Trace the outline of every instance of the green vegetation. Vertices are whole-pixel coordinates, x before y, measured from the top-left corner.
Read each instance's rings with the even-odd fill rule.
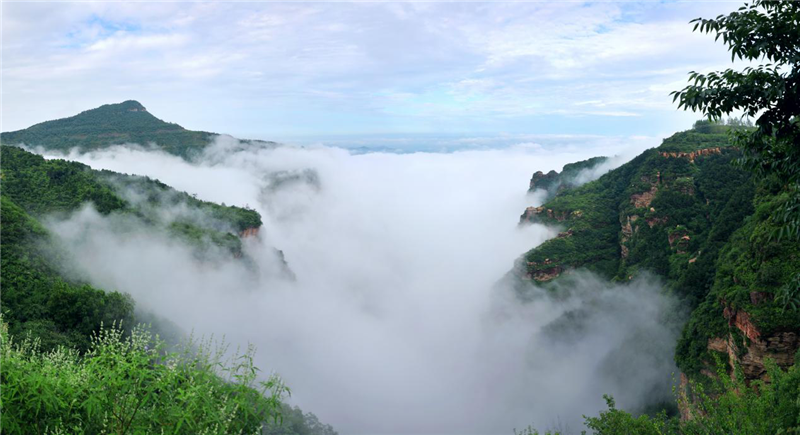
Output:
[[[226,207],[198,200],[185,193],[176,191],[157,181],[146,178],[93,170],[84,164],[57,159],[49,160],[16,147],[2,146],[0,150],[3,165],[0,174],[3,183],[1,212],[2,220],[1,257],[2,311],[12,335],[20,336],[33,330],[43,349],[48,351],[58,346],[65,346],[82,351],[88,349],[90,336],[103,324],[122,321],[128,324],[132,321],[133,302],[128,296],[93,288],[78,272],[55,238],[40,224],[40,219],[55,215],[66,216],[90,202],[103,215],[131,216],[165,235],[174,235],[196,247],[198,257],[203,258],[214,248],[238,257],[242,254],[241,242],[235,233],[245,229],[260,226],[261,220],[257,212],[237,207]]]
[[[126,101],[122,103],[105,105],[82,112],[76,116],[40,123],[23,130],[2,133],[0,140],[6,145],[25,144],[29,146],[41,146],[46,149],[66,151],[76,147],[84,151],[92,150],[115,144],[134,143],[145,145],[152,143],[169,153],[185,157],[189,157],[197,153],[207,146],[213,137],[212,133],[187,130],[177,124],[165,122],[152,115],[137,101]]]
[[[98,171],[80,163],[57,159],[47,160],[40,156],[15,147],[1,146],[3,194],[37,219],[47,214],[65,214],[75,211],[87,202],[92,204],[103,216],[112,213],[127,214],[135,216],[156,227],[169,227],[173,234],[181,235],[199,247],[207,247],[213,244],[227,249],[236,255],[241,255],[241,244],[235,233],[261,226],[261,217],[256,211],[234,206],[224,206],[199,200],[184,192],[179,192],[158,181],[147,177],[119,174],[109,171]],[[172,211],[168,216],[163,216],[166,210]]]
[[[83,351],[89,348],[91,334],[98,330],[102,324],[111,324],[115,322],[132,322],[133,302],[129,296],[114,292],[107,292],[94,288],[84,281],[66,279],[53,264],[69,264],[68,257],[58,251],[56,241],[37,221],[3,194],[0,215],[2,219],[2,237],[0,241],[0,279],[2,283],[2,312],[12,335],[21,336],[30,333],[38,339],[42,348],[48,350],[61,346],[65,346]]]
[[[800,317],[796,311],[800,297],[796,277],[800,268],[800,246],[793,239],[773,237],[780,224],[770,217],[789,200],[789,193],[774,184],[760,180],[733,164],[742,153],[725,143],[729,136],[693,130],[676,134],[657,149],[647,151],[632,161],[588,184],[562,192],[543,205],[542,211],[530,220],[563,227],[564,233],[525,254],[525,272],[536,280],[537,272],[558,266],[565,273],[578,268],[591,270],[611,280],[626,281],[642,271],[654,272],[664,278],[668,291],[682,299],[693,310],[677,344],[676,361],[684,373],[699,380],[717,353],[709,349],[709,340],[732,337],[740,343],[739,353],[748,353],[749,340],[728,320],[737,313],[747,313],[747,318],[763,337],[800,330]],[[638,420],[625,413],[632,426]],[[613,409],[606,418],[616,418]]]
[[[689,73],[692,84],[673,94],[680,107],[703,112],[709,119],[696,122],[693,130],[673,135],[660,146],[594,182],[558,195],[542,207],[547,211],[527,215],[529,219],[568,227],[562,238],[551,240],[526,254],[528,276],[536,279],[543,260],[564,270],[582,267],[597,271],[612,279],[627,280],[641,270],[653,271],[666,279],[668,290],[681,297],[693,309],[677,345],[676,362],[691,383],[690,391],[679,393],[681,411],[692,418],[679,420],[662,415],[637,417],[617,409],[609,397],[609,410],[585,421],[589,429],[600,434],[640,433],[665,434],[800,433],[800,355],[796,335],[800,329],[800,116],[799,93],[800,3],[757,0],[733,13],[708,20],[696,19],[695,30],[714,34],[729,46],[733,59],[766,60],[771,64],[707,74]],[[747,121],[721,118],[736,111],[756,120],[754,126]],[[615,256],[608,251],[614,233],[620,248]]]
[[[770,382],[758,381],[748,385],[741,371],[737,369],[731,377],[727,371],[727,365],[717,360],[718,374],[708,386],[698,383],[690,383],[677,392],[679,404],[691,417],[680,421],[678,417],[669,417],[664,412],[651,416],[642,414],[637,416],[616,408],[613,398],[605,396],[608,408],[596,417],[584,417],[586,426],[592,434],[603,435],[669,435],[788,434],[800,432],[800,363],[783,370],[772,361],[766,361]],[[539,435],[539,431],[530,427],[520,431],[514,431],[515,435]],[[560,433],[547,431],[548,435],[557,435]],[[691,396],[691,407],[688,401]]]
[[[592,169],[608,160],[608,157],[594,157],[589,159],[564,165],[561,172],[551,171],[545,174],[540,171],[535,173],[530,182],[529,193],[538,189],[547,191],[549,196],[555,195],[556,193],[581,184],[584,182],[580,177],[581,173]]]
[[[743,120],[735,118],[729,118],[725,121],[719,120],[712,120],[704,119],[696,121],[692,129],[701,133],[717,133],[715,134],[726,133],[733,129],[748,129],[750,130],[754,128],[753,124],[749,119]]]
[[[58,159],[48,160],[16,147],[4,146],[0,150],[2,160],[0,208],[2,223],[0,280],[2,284],[2,324],[0,328],[0,368],[2,404],[0,420],[4,433],[149,433],[162,431],[178,434],[213,433],[259,433],[281,435],[335,435],[335,431],[312,415],[280,402],[288,391],[274,376],[265,383],[256,382],[257,371],[252,362],[253,348],[231,360],[225,360],[226,348],[212,349],[208,343],[188,343],[181,353],[166,353],[165,343],[142,328],[108,328],[112,325],[135,325],[138,321],[155,319],[147,313],[134,313],[134,302],[129,295],[101,290],[89,284],[55,236],[40,223],[47,217],[66,217],[90,203],[103,215],[133,219],[165,237],[176,237],[194,246],[200,261],[215,261],[209,252],[224,252],[241,257],[241,242],[236,233],[262,225],[258,212],[244,208],[223,206],[199,200],[149,178],[94,170],[83,164]]]
[[[726,364],[718,363],[719,369],[710,390],[698,383],[693,383],[679,394],[679,402],[683,402],[692,418],[680,422],[675,418],[669,418],[664,414],[651,417],[644,415],[637,417],[615,408],[613,399],[607,398],[609,409],[596,417],[586,419],[586,426],[597,434],[615,434],[694,435],[739,433],[746,434],[777,434],[800,433],[800,364],[796,364],[786,370],[782,370],[774,362],[768,361],[767,366],[770,382],[757,381],[748,386],[740,369],[736,370],[733,377],[728,374]],[[687,397],[692,397],[689,405]]]
[[[298,407],[293,407],[283,404],[281,411],[281,417],[279,421],[268,421],[263,435],[339,435],[331,425],[321,423],[315,414],[308,412],[304,412]]]
[[[683,371],[694,376],[713,358],[707,347],[709,338],[725,336],[729,330],[723,314],[724,309],[746,312],[753,323],[762,335],[769,335],[785,331],[790,332],[800,330],[800,316],[795,308],[787,306],[793,296],[783,296],[798,288],[795,278],[800,270],[800,246],[793,240],[777,240],[771,236],[778,224],[768,218],[786,199],[786,194],[777,195],[762,191],[755,198],[756,210],[720,249],[719,257],[715,264],[715,275],[712,286],[700,307],[693,311],[680,339],[676,352],[676,360]]]
[[[135,328],[128,334],[117,328],[103,329],[91,336],[91,345],[83,355],[74,350],[62,347],[46,352],[41,350],[38,339],[27,336],[19,342],[10,336],[4,325],[0,327],[0,354],[2,358],[2,416],[0,422],[6,434],[112,433],[117,434],[146,433],[169,433],[176,434],[221,433],[259,434],[268,421],[280,421],[281,400],[289,391],[275,375],[264,382],[257,382],[257,371],[252,362],[252,349],[229,360],[225,359],[225,348],[212,349],[207,343],[189,346],[181,353],[167,353],[162,342],[142,328]]]
[[[734,136],[734,143],[745,152],[740,163],[753,171],[767,182],[773,183],[790,194],[789,199],[770,217],[781,224],[775,233],[779,237],[785,235],[800,238],[800,127],[800,85],[800,7],[800,3],[791,1],[754,0],[737,11],[711,19],[696,18],[694,30],[715,35],[715,40],[721,39],[731,52],[731,60],[740,59],[767,63],[737,71],[732,69],[704,74],[690,72],[690,85],[672,94],[679,107],[703,112],[711,122],[736,111],[756,120],[754,131],[738,131]]]
[[[713,278],[713,264],[720,246],[747,215],[754,188],[747,173],[730,167],[730,163],[737,155],[736,150],[728,148],[727,135],[699,133],[689,130],[670,137],[657,149],[647,151],[630,162],[585,185],[561,192],[543,205],[543,210],[529,220],[564,227],[567,231],[564,236],[549,240],[525,255],[528,273],[554,266],[567,270],[584,267],[610,279],[630,280],[639,270],[647,269],[672,280],[677,293],[694,298],[694,304],[704,297]],[[678,230],[690,238],[681,244],[668,242]],[[693,156],[688,153],[707,153]]]

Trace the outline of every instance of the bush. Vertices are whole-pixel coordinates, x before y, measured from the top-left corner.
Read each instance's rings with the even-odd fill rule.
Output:
[[[269,421],[280,421],[282,405],[281,398],[289,392],[278,377],[272,376],[265,382],[257,382],[258,369],[253,365],[253,347],[240,355],[226,360],[227,349],[222,345],[213,350],[210,342],[188,344],[182,352],[166,353],[162,341],[142,327],[135,327],[128,336],[118,327],[103,329],[92,337],[90,349],[82,357],[76,350],[60,347],[49,352],[41,352],[37,338],[26,337],[17,343],[8,333],[7,326],[3,323],[0,329],[1,374],[3,379],[1,424],[5,434],[52,433],[161,433],[184,434],[219,433],[232,434],[259,433]]]

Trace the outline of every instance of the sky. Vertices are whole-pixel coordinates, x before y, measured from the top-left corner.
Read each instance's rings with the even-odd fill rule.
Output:
[[[529,135],[642,136],[661,138],[689,127],[700,115],[678,111],[668,92],[684,87],[688,71],[713,71],[731,66],[724,46],[711,36],[692,33],[691,18],[714,16],[737,9],[740,2],[347,2],[212,2],[196,3],[2,2],[2,131],[11,131],[106,104],[134,98],[159,118],[194,129],[268,140],[330,139],[360,137],[398,138],[419,136],[512,137]]]

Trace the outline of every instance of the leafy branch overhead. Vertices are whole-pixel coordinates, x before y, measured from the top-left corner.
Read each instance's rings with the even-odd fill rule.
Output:
[[[689,78],[690,84],[683,89],[671,93],[679,108],[702,112],[712,120],[736,112],[755,119],[755,130],[733,132],[734,142],[744,153],[740,163],[766,180],[774,189],[789,192],[784,206],[773,215],[772,219],[781,225],[774,236],[800,238],[800,3],[791,1],[774,1],[756,0],[727,15],[721,15],[713,19],[694,19],[694,30],[715,35],[715,41],[720,39],[728,46],[732,61],[737,59],[755,62],[768,62],[755,66],[749,66],[739,71],[731,69],[705,74],[690,71]]]

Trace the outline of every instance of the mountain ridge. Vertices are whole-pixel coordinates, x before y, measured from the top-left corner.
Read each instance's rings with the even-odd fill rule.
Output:
[[[714,354],[723,354],[731,374],[737,365],[743,366],[747,382],[763,379],[767,372],[765,359],[772,358],[783,368],[791,366],[799,347],[800,316],[785,309],[780,300],[796,271],[800,270],[800,249],[788,241],[771,239],[769,212],[786,199],[745,171],[731,164],[742,154],[731,143],[727,134],[716,131],[706,132],[692,129],[667,137],[659,147],[647,150],[629,162],[584,185],[560,191],[538,207],[528,207],[521,217],[521,223],[541,223],[562,228],[557,236],[530,250],[516,261],[513,271],[518,292],[523,299],[528,286],[547,286],[578,270],[587,269],[608,280],[626,282],[647,271],[664,279],[667,290],[692,310],[676,348],[676,362],[681,370],[684,387],[691,380],[715,376]]]
[[[135,100],[127,100],[120,103],[102,105],[96,108],[83,111],[73,116],[41,122],[24,129],[0,133],[0,142],[9,145],[18,145],[23,144],[30,147],[41,147],[45,149],[65,152],[75,148],[83,152],[101,149],[109,146],[130,143],[145,145],[152,144],[163,151],[189,160],[196,157],[212,143],[218,133],[188,130],[178,124],[164,121],[151,114],[144,105]],[[274,142],[246,140],[241,141],[247,145],[261,144],[278,145]]]

